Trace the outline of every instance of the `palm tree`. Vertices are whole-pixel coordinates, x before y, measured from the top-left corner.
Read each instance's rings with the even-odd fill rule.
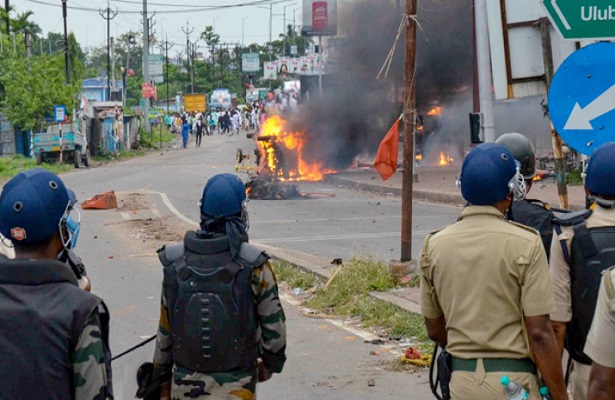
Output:
[[[39,34],[42,33],[42,30],[38,24],[28,19],[34,14],[32,11],[27,11],[20,14],[17,13],[16,17],[10,21],[11,27],[12,32],[23,32],[27,28],[33,37],[37,38]]]

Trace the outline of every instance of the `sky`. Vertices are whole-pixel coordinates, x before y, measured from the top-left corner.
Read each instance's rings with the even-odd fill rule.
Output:
[[[284,31],[284,7],[286,11],[286,24],[292,24],[294,10],[297,26],[301,26],[302,0],[148,0],[148,12],[150,16],[155,11],[154,19],[156,23],[154,27],[157,39],[162,32],[174,46],[170,51],[171,55],[186,49],[186,35],[182,30],[193,31],[190,37],[193,42],[197,40],[206,26],[215,26],[215,32],[220,35],[222,42],[242,43],[242,23],[245,44],[262,43],[269,41],[269,2],[273,3],[272,36],[274,40]],[[91,10],[67,9],[67,30],[75,34],[82,47],[106,45],[106,22],[97,10],[107,9],[107,0],[67,0],[68,7],[86,8]],[[51,31],[61,33],[63,29],[62,20],[61,0],[9,0],[18,14],[30,10],[35,12],[31,19],[42,28],[44,35]],[[109,0],[109,6],[114,11],[118,11],[117,15],[111,22],[111,36],[116,37],[131,30],[141,32],[142,28],[142,0]],[[243,3],[260,3],[264,5],[210,10],[203,7],[236,5]],[[170,12],[184,11],[178,14]],[[205,44],[200,40],[201,47]]]

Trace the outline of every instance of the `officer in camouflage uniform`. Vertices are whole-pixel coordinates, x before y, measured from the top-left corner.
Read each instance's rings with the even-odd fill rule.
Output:
[[[14,244],[15,259],[0,258],[0,355],[0,399],[49,399],[104,400],[113,398],[110,365],[111,356],[108,346],[108,313],[101,299],[80,289],[76,277],[67,265],[56,260],[76,240],[75,223],[68,214],[75,195],[66,188],[59,177],[43,169],[37,168],[17,175],[6,184],[0,196],[0,233]]]
[[[277,283],[266,253],[247,243],[247,216],[244,205],[246,198],[244,186],[238,177],[230,174],[219,174],[208,180],[200,204],[201,222],[199,231],[188,231],[182,244],[163,247],[158,254],[164,269],[160,322],[154,358],[154,374],[163,382],[161,399],[235,399],[254,400],[257,382],[268,380],[273,373],[281,373],[285,361],[286,335],[285,316],[278,295]]]

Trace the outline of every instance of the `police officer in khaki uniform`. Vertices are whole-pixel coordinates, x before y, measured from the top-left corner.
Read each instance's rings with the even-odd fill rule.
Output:
[[[504,146],[489,143],[476,146],[464,160],[459,181],[463,197],[469,202],[456,223],[429,235],[425,240],[420,259],[422,310],[430,337],[452,355],[452,377],[449,388],[453,400],[491,400],[505,398],[500,380],[505,374],[529,391],[530,400],[540,399],[537,369],[555,400],[567,399],[557,345],[548,315],[554,308],[545,252],[539,235],[534,229],[504,220],[504,216],[512,200],[513,194],[521,189],[523,178],[511,153]]]
[[[595,308],[602,272],[615,264],[615,143],[607,143],[597,148],[592,154],[587,167],[585,185],[586,190],[596,201],[590,210],[567,215],[564,220],[560,221],[563,226],[557,240],[553,240],[551,249],[550,270],[556,306],[556,310],[551,316],[561,352],[566,348],[573,360],[570,378],[574,400],[583,400],[587,398],[588,384],[591,367],[591,359],[583,351]]]
[[[588,400],[610,400],[615,399],[615,289],[615,273],[612,268],[605,272],[601,285],[595,313],[592,325],[585,345],[584,352],[593,360],[589,383]]]

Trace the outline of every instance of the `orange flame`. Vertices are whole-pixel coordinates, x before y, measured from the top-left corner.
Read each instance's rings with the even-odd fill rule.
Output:
[[[272,174],[281,180],[296,180],[319,181],[323,179],[324,174],[334,172],[330,170],[322,170],[322,163],[309,163],[304,159],[305,132],[285,132],[286,121],[279,116],[275,115],[266,120],[262,127],[261,136],[273,138],[269,141],[260,141],[258,142],[265,155],[267,167]],[[279,159],[283,157],[283,162]]]
[[[437,106],[433,108],[426,114],[429,116],[441,116],[443,108],[441,106]]]
[[[417,161],[421,161],[423,159],[423,155],[421,154],[416,154],[415,158],[416,158]]]
[[[455,160],[448,155],[449,154],[445,155],[444,152],[441,152],[439,156],[439,160],[438,165],[441,166],[446,166],[451,165],[449,164]]]
[[[535,181],[541,181],[543,179],[542,176],[537,174],[537,176],[536,174],[532,180]]]

